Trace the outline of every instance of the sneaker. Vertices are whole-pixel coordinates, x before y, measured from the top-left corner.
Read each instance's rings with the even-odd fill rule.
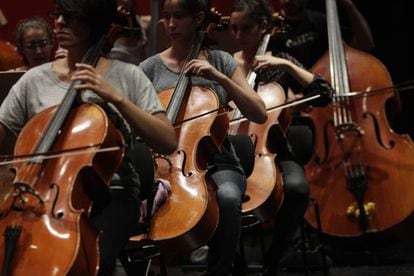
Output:
[[[209,248],[207,245],[203,245],[205,246],[202,246],[190,253],[190,262],[196,264],[207,263],[207,260]]]

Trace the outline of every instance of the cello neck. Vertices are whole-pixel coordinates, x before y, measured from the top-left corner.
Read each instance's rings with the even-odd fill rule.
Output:
[[[349,80],[346,61],[345,56],[344,45],[343,45],[338,14],[336,0],[326,0],[327,25],[328,31],[329,56],[330,58],[330,71],[332,86],[339,95],[347,93],[350,91],[349,84]]]
[[[263,37],[260,43],[256,52],[256,55],[261,55],[265,54],[270,40],[271,34],[267,33],[266,33]],[[250,69],[247,75],[246,79],[249,84],[252,88],[254,88],[257,76],[256,72]],[[238,108],[236,108],[233,113],[233,115],[231,121],[242,119],[245,116],[243,116]]]
[[[258,48],[256,52],[256,55],[264,55],[266,52],[270,39],[271,35],[268,33],[266,33],[263,37]],[[254,71],[250,69],[247,76],[247,81],[251,87],[254,87],[257,76],[257,75]]]
[[[196,36],[182,68],[180,74],[177,84],[174,90],[173,95],[167,107],[166,112],[167,117],[173,124],[176,123],[178,115],[186,94],[188,88],[191,81],[191,75],[185,73],[184,71],[187,63],[193,59],[197,58],[200,52],[206,33],[205,31],[199,31]]]
[[[186,74],[184,71],[186,66],[188,62],[198,57],[203,46],[205,41],[206,37],[212,34],[212,32],[216,31],[220,32],[225,30],[229,25],[221,23],[221,14],[214,9],[211,9],[211,22],[207,26],[205,30],[199,30],[196,34],[190,50],[187,56],[184,64],[181,69],[180,75],[176,86],[173,92],[172,98],[171,98],[166,109],[166,113],[167,117],[173,124],[177,122],[177,118],[181,110],[182,105],[183,101],[187,98],[186,96],[190,91],[191,85],[191,74]]]
[[[65,120],[73,105],[78,94],[75,88],[81,81],[73,81],[71,84],[62,101],[52,118],[36,148],[34,154],[40,154],[44,153],[49,151],[55,140]],[[105,44],[106,40],[103,35],[98,42],[94,45],[90,47],[84,58],[82,62],[90,65],[95,66],[101,53],[102,48]],[[42,163],[45,159],[39,155],[38,157],[33,159],[31,162],[38,163]]]

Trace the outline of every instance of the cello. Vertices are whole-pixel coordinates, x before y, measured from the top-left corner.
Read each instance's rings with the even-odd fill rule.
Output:
[[[191,75],[186,74],[182,68],[179,79],[175,87],[161,91],[159,95],[161,102],[166,108],[166,114],[175,127],[178,140],[178,146],[174,153],[167,156],[154,154],[155,172],[155,177],[168,180],[171,184],[171,192],[169,196],[159,209],[152,216],[148,234],[132,237],[130,241],[139,241],[148,239],[155,243],[165,254],[177,254],[191,251],[207,243],[217,227],[218,221],[218,206],[216,201],[215,186],[211,180],[206,175],[208,158],[214,153],[218,151],[226,136],[228,127],[228,116],[220,105],[218,97],[214,91],[209,88],[191,85]],[[214,29],[219,30],[222,26],[212,22],[206,31],[200,31],[196,36],[186,60],[185,64],[198,57],[206,35]]]
[[[368,233],[380,233],[398,235],[412,214],[414,207],[414,190],[411,183],[414,178],[414,146],[412,140],[406,135],[398,135],[391,129],[386,116],[385,107],[388,100],[393,100],[396,96],[391,89],[383,93],[369,93],[369,91],[392,86],[392,80],[384,65],[376,58],[366,53],[354,49],[342,42],[335,0],[327,0],[326,5],[328,25],[329,51],[312,67],[311,71],[321,75],[330,81],[336,92],[332,103],[326,107],[314,109],[301,115],[311,118],[315,129],[315,147],[311,160],[305,167],[307,178],[310,184],[311,196],[319,203],[322,231],[329,236],[344,238],[366,237]],[[316,216],[308,209],[305,218],[313,227],[317,228]],[[350,96],[359,92],[360,96]]]
[[[104,200],[107,195],[109,182],[122,160],[124,151],[124,140],[122,134],[114,127],[103,109],[97,105],[89,103],[80,103],[75,86],[82,82],[73,81],[60,104],[44,110],[33,117],[23,128],[17,140],[14,153],[15,158],[24,157],[25,159],[13,163],[9,169],[14,173],[13,190],[0,207],[0,231],[4,237],[0,241],[0,269],[3,275],[28,275],[33,272],[40,272],[45,275],[96,275],[99,265],[98,232],[89,221],[92,200]],[[97,43],[91,47],[84,58],[83,62],[91,65],[95,65],[106,42],[103,36]]]
[[[282,111],[281,109],[271,109],[272,107],[282,105],[286,100],[274,97],[276,91],[280,91],[284,95],[283,87],[274,82],[264,84],[260,84],[257,90],[258,95],[262,98],[268,110],[268,118],[264,124],[258,124],[248,121],[237,108],[233,111],[230,126],[229,133],[234,135],[247,134],[251,139],[254,146],[254,164],[250,175],[247,174],[247,188],[245,193],[247,200],[242,203],[242,214],[248,214],[252,213],[262,222],[266,221],[275,214],[281,205],[283,200],[283,181],[281,175],[275,163],[276,153],[271,145],[274,144],[272,137],[281,131],[278,123],[278,119]],[[265,33],[256,52],[256,55],[264,55],[271,37],[271,33]],[[250,69],[247,76],[247,81],[251,87],[255,86],[257,74]],[[236,151],[239,155],[240,150],[236,146]]]
[[[22,66],[23,66],[23,57],[18,53],[17,49],[14,45],[7,41],[0,40],[0,71],[4,71],[16,68]]]

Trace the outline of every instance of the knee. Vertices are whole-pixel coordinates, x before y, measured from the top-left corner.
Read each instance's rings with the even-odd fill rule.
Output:
[[[289,177],[291,178],[285,180],[284,183],[284,191],[286,196],[289,197],[298,199],[307,200],[308,199],[310,195],[310,191],[309,186],[305,178],[303,177]]]
[[[240,212],[240,210],[242,202],[242,197],[243,195],[240,189],[234,188],[229,185],[224,185],[218,189],[217,193],[217,197],[220,209],[231,210],[231,212]]]

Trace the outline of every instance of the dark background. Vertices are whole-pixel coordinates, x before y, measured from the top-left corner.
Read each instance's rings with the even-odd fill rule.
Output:
[[[368,0],[353,0],[355,4],[366,18],[371,28],[376,44],[376,48],[372,53],[384,63],[390,72],[395,83],[413,79],[414,73],[412,66],[414,59],[414,55],[412,51],[414,44],[412,36],[414,25],[414,4],[412,0],[396,0],[390,1]],[[14,43],[14,28],[19,20],[34,15],[38,15],[47,18],[47,14],[52,8],[52,0],[39,0],[35,1],[19,0],[12,1],[1,1],[0,6],[9,21],[9,24],[0,29],[0,40],[6,40]],[[233,1],[213,0],[212,3],[223,15],[229,15]],[[136,0],[138,13],[145,15],[151,14],[151,0],[142,1]],[[313,9],[322,10],[325,4],[325,0],[309,0],[309,7]],[[279,7],[278,0],[271,0],[276,10]],[[158,1],[162,4],[162,0]]]

